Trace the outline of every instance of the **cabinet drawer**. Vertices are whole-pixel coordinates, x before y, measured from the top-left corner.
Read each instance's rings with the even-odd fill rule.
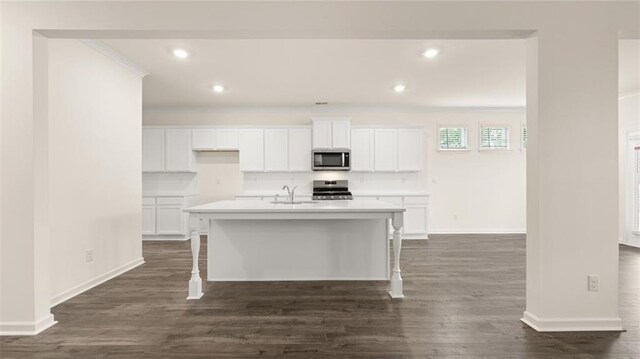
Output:
[[[391,197],[379,197],[380,200],[383,201],[396,205],[401,205],[403,204],[402,199],[402,197],[395,197],[389,196]]]
[[[405,205],[418,204],[428,204],[428,201],[429,197],[425,196],[418,196],[414,197],[405,197],[404,199],[404,203]]]
[[[182,197],[157,197],[156,200],[157,205],[182,205],[184,202],[184,198]]]
[[[156,198],[154,197],[143,197],[142,200],[142,205],[151,206],[155,205],[156,203]]]

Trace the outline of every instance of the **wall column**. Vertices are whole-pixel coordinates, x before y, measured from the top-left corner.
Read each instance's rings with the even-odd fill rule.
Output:
[[[49,266],[48,186],[48,155],[47,76],[48,70],[47,39],[30,31],[7,31],[4,26],[10,29],[23,28],[11,23],[22,19],[3,17],[2,41],[3,53],[9,49],[14,55],[3,58],[2,66],[3,88],[12,90],[2,92],[2,128],[0,142],[0,192],[2,196],[0,215],[0,335],[34,335],[56,324],[50,311]],[[30,74],[27,79],[23,74]]]
[[[553,32],[539,31],[528,40],[527,69],[527,117],[529,140],[527,154],[527,305],[522,320],[538,331],[621,330],[621,322],[618,312],[618,98],[618,32],[595,23],[581,26],[565,26]],[[588,275],[599,276],[600,291],[588,291]]]

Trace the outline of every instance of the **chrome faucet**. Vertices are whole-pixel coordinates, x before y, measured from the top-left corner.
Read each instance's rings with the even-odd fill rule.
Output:
[[[295,191],[297,188],[297,186],[294,186],[293,189],[289,189],[291,188],[287,185],[286,185],[284,186],[283,186],[282,190],[284,190],[286,189],[288,193],[289,202],[293,203],[295,200]]]

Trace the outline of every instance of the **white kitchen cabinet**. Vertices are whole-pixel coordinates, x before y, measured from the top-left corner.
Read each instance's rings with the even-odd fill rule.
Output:
[[[198,151],[225,151],[238,150],[238,129],[231,129],[222,128],[218,129],[192,129],[192,149]]]
[[[288,159],[289,155],[288,134],[288,129],[266,129],[264,132],[264,170],[267,172],[286,172],[289,168]]]
[[[423,205],[405,205],[406,211],[404,215],[404,234],[427,234],[427,219],[428,213],[427,206]]]
[[[395,172],[397,168],[397,159],[398,155],[397,140],[397,136],[398,132],[397,129],[374,129],[374,170],[377,172]]]
[[[328,119],[313,119],[313,148],[328,149],[332,148],[332,121]]]
[[[311,162],[312,138],[311,129],[307,128],[293,128],[288,130],[289,132],[288,147],[288,153],[289,171],[294,172],[304,172],[311,171]]]
[[[165,137],[165,131],[162,129],[142,129],[142,172],[163,172],[164,170]]]
[[[373,159],[374,149],[374,131],[371,129],[353,129],[351,132],[351,171],[356,172],[368,172],[373,171],[374,167]]]
[[[261,129],[243,129],[239,131],[239,162],[240,170],[244,172],[260,172],[264,171],[264,131]]]
[[[404,223],[402,231],[402,238],[407,239],[428,239],[429,196],[411,195],[394,196],[384,195],[375,196],[371,195],[365,196],[356,195],[354,199],[365,200],[379,200],[405,207],[404,218]],[[389,220],[388,230],[390,237],[394,232]]]
[[[350,143],[351,133],[350,120],[346,119],[342,119],[338,120],[332,120],[332,148],[337,149],[350,149]]]
[[[152,235],[156,234],[156,214],[155,197],[144,197],[142,204],[142,235]]]
[[[216,149],[219,150],[228,150],[226,151],[234,150],[238,150],[238,129],[215,129]]]
[[[216,131],[213,129],[193,129],[192,132],[192,150],[214,150],[216,147]]]
[[[424,151],[423,140],[423,134],[421,129],[398,129],[398,162],[397,169],[401,172],[418,172],[422,170],[423,164],[422,155]]]
[[[189,224],[189,218],[183,209],[193,206],[197,203],[197,196],[191,195],[184,195],[180,196],[144,196],[142,202],[142,232],[144,240],[163,239],[187,239],[191,228],[196,228],[196,225]]]
[[[165,132],[165,172],[195,172],[195,158],[191,144],[191,131],[188,129],[167,129]]]
[[[312,120],[313,126],[313,148],[318,149],[350,149],[350,144],[351,134],[350,119],[346,118],[317,118]]]
[[[414,236],[417,238],[427,238],[428,232],[428,215],[429,197],[425,196],[412,196],[410,197],[404,197],[403,203],[406,209],[404,216],[404,226],[403,233],[408,236]]]
[[[158,204],[156,208],[157,214],[156,212],[157,219],[156,223],[158,235],[176,235],[184,233],[184,220],[183,205],[162,205]]]

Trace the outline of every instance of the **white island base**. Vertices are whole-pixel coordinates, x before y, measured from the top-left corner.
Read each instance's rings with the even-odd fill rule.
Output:
[[[324,280],[391,280],[391,298],[404,298],[399,260],[401,245],[400,231],[402,227],[404,208],[381,201],[355,201],[332,201],[294,205],[276,204],[260,201],[221,201],[187,209],[193,216],[197,216],[208,235],[207,256],[208,260],[207,277],[208,281],[301,281]],[[189,299],[199,299],[202,295],[202,288],[197,259],[201,242],[197,231],[191,236],[193,260],[192,278],[189,283]],[[394,231],[394,268],[391,276],[387,224],[388,219],[392,220]]]

